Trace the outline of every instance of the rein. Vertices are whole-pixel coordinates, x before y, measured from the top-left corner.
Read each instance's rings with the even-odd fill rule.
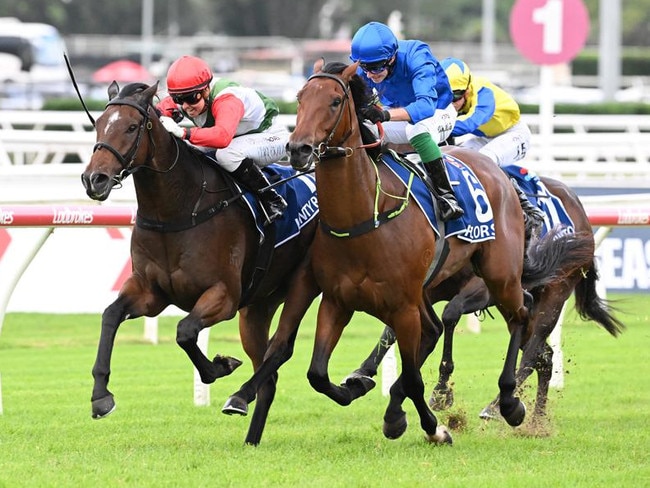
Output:
[[[379,172],[376,162],[366,154],[374,166],[377,184],[376,183],[373,217],[348,229],[338,229],[329,225],[321,218],[319,222],[322,229],[331,236],[339,238],[350,238],[359,236],[374,230],[403,213],[409,204],[409,196],[415,174],[410,174],[405,196],[388,195],[382,190]],[[331,159],[343,157],[347,158],[351,157],[356,149],[365,149],[378,146],[383,139],[383,127],[378,122],[379,139],[373,143],[359,146],[355,148],[347,146],[329,146],[343,118],[345,104],[349,107],[351,121],[357,115],[352,112],[349,100],[349,86],[339,77],[330,73],[319,72],[311,76],[307,81],[316,78],[325,78],[335,80],[343,90],[344,94],[343,102],[335,123],[326,140],[319,144],[317,150],[313,153],[319,162],[324,159]],[[402,201],[393,208],[383,212],[378,211],[380,192]],[[351,127],[341,140],[345,142],[353,132]]]

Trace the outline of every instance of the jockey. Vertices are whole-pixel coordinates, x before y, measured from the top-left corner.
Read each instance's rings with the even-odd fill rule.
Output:
[[[374,105],[362,109],[366,119],[373,123],[382,122],[387,143],[402,144],[410,143],[419,155],[433,183],[433,190],[438,198],[442,221],[459,218],[464,213],[454,195],[438,145],[448,138],[454,125],[456,111],[452,104],[453,96],[445,73],[425,42],[414,40],[398,41],[388,26],[377,22],[370,22],[359,29],[352,39],[350,59],[359,63],[358,74],[365,79],[368,86],[377,94],[382,106]]]
[[[458,145],[481,152],[492,160],[500,167],[512,164],[524,158],[530,146],[531,131],[525,122],[521,120],[519,105],[509,94],[485,78],[472,75],[467,64],[460,59],[449,57],[441,61],[453,91],[453,104],[458,114],[451,136],[456,137],[470,135]],[[541,224],[544,218],[543,213],[528,200],[515,180],[511,180],[516,190],[527,221],[531,221],[531,225]]]
[[[214,158],[218,164],[233,176],[245,189],[258,194],[268,223],[280,217],[288,205],[285,201],[273,188],[268,188],[269,182],[260,168],[276,162],[285,155],[289,134],[288,129],[274,121],[279,110],[275,102],[253,89],[244,87],[225,79],[213,79],[213,74],[207,63],[198,57],[183,56],[170,65],[167,75],[167,87],[170,96],[164,97],[156,107],[162,114],[160,120],[170,133],[195,145],[215,150]],[[176,124],[186,116],[196,127],[185,128]]]

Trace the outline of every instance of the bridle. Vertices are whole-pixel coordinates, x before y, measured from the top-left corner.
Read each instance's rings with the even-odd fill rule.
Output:
[[[375,142],[369,144],[361,145],[355,148],[348,146],[331,146],[329,145],[337,131],[343,118],[345,108],[347,105],[350,118],[356,117],[356,113],[353,113],[351,104],[349,103],[350,99],[349,85],[344,82],[340,77],[330,73],[319,72],[312,75],[308,78],[307,82],[317,78],[324,78],[331,79],[337,82],[342,89],[344,94],[341,106],[334,125],[326,139],[322,142],[314,149],[313,154],[317,161],[341,157],[349,158],[354,153],[355,149],[367,148],[371,148],[380,144],[383,137],[383,129],[379,123],[380,138]],[[351,126],[340,141],[345,142],[353,132]]]
[[[112,105],[119,106],[125,105],[136,109],[142,116],[138,129],[138,133],[135,142],[131,147],[124,155],[111,145],[102,141],[98,141],[93,148],[93,153],[98,150],[104,148],[113,154],[123,168],[119,175],[113,177],[117,184],[134,172],[142,168],[146,168],[159,173],[165,173],[171,171],[177,163],[179,159],[179,150],[177,138],[173,138],[176,145],[176,156],[170,167],[164,170],[160,170],[150,166],[144,165],[134,168],[135,158],[143,138],[146,129],[150,144],[150,148],[147,153],[146,161],[150,160],[152,151],[155,151],[155,145],[151,131],[153,127],[148,110],[149,106],[146,109],[139,104],[126,98],[117,98],[108,102],[107,107]]]

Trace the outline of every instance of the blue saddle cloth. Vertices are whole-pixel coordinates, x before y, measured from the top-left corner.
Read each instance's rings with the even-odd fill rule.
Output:
[[[445,228],[445,237],[454,236],[472,243],[481,242],[495,239],[495,233],[492,209],[482,185],[472,170],[457,158],[444,153],[444,158],[451,183],[458,201],[465,213],[462,217],[448,221]],[[425,184],[418,178],[414,178],[411,192],[418,205],[428,220],[435,233],[439,236],[437,221],[434,210],[432,196]],[[386,164],[406,186],[409,178],[410,171],[398,162],[389,154],[385,154],[381,157]]]
[[[575,227],[562,202],[559,198],[550,193],[548,189],[536,174],[523,167],[516,165],[506,165],[501,168],[511,177],[515,179],[524,193],[533,205],[541,209],[545,216],[544,223],[540,233],[540,237],[546,234],[551,229],[559,225],[564,225],[566,228],[566,232],[575,232]]]
[[[278,247],[299,235],[301,229],[317,216],[319,208],[316,193],[316,186],[313,174],[303,174],[273,188],[284,198],[288,206],[282,216],[273,223],[276,227],[276,240],[275,247]],[[264,236],[264,217],[257,202],[255,195],[250,192],[244,191],[244,200],[255,220],[257,228],[262,239]],[[263,171],[271,183],[286,178],[296,175],[296,171],[289,167],[275,164],[264,167]]]

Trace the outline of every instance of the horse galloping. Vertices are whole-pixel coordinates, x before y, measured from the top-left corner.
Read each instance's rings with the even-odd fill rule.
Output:
[[[577,312],[582,319],[594,321],[615,337],[624,329],[624,325],[612,315],[612,309],[606,301],[598,296],[596,285],[598,274],[594,257],[595,243],[588,218],[577,195],[564,183],[548,177],[541,177],[543,193],[535,193],[535,199],[539,202],[546,201],[541,207],[545,214],[545,227],[541,233],[548,238],[533,245],[542,245],[559,232],[572,232],[574,237],[562,251],[563,257],[559,265],[563,270],[554,281],[538,287],[527,281],[525,261],[522,283],[533,295],[535,305],[531,311],[528,329],[522,341],[522,355],[516,375],[518,392],[534,369],[537,373],[538,380],[533,419],[545,418],[549,386],[552,374],[553,350],[546,341],[558,322],[564,304],[573,292]],[[455,367],[453,359],[453,333],[461,315],[482,311],[495,304],[483,280],[469,266],[436,288],[427,290],[427,297],[432,304],[448,300],[441,317],[444,330],[443,351],[439,367],[439,376],[430,398],[429,405],[435,410],[444,410],[452,406],[454,399],[450,379]],[[395,339],[393,331],[386,326],[380,339],[367,358],[351,375],[375,376],[379,365]],[[485,419],[497,417],[498,397],[481,412],[480,416]],[[565,211],[571,222],[566,226],[560,222],[553,200],[561,202],[560,213]],[[558,249],[545,250],[541,248],[535,254],[544,255]]]
[[[450,153],[467,165],[480,181],[483,189],[476,189],[473,197],[490,206],[496,231],[493,239],[471,244],[454,236],[448,238],[449,253],[440,270],[432,277],[427,277],[439,243],[431,225],[416,203],[409,182],[406,186],[384,163],[375,161],[379,150],[368,148],[357,110],[367,102],[366,86],[356,73],[357,65],[329,64],[317,63],[313,74],[299,93],[296,125],[288,145],[292,167],[306,169],[316,160],[316,181],[321,219],[312,250],[312,269],[323,294],[318,313],[315,342],[308,377],[312,387],[344,406],[367,392],[373,386],[363,378],[352,378],[340,386],[330,382],[327,363],[354,311],[363,311],[378,318],[395,331],[401,356],[402,373],[391,389],[391,400],[384,416],[384,436],[398,438],[406,429],[406,415],[400,405],[407,396],[414,404],[428,441],[438,443],[452,442],[445,426],[440,426],[424,399],[424,388],[420,368],[441,333],[428,318],[429,310],[423,298],[422,284],[435,287],[471,263],[482,275],[509,327],[511,337],[499,382],[501,415],[512,425],[519,425],[525,417],[525,406],[514,395],[516,362],[521,339],[527,325],[529,301],[521,285],[524,250],[524,222],[517,197],[507,177],[501,171],[494,171],[494,162],[475,152],[455,147]]]
[[[137,201],[137,218],[131,241],[132,274],[123,285],[116,300],[103,312],[97,356],[93,369],[92,417],[101,419],[115,409],[114,395],[108,390],[111,356],[117,331],[123,320],[145,316],[156,316],[172,303],[188,313],[177,325],[176,340],[197,369],[203,382],[210,383],[232,372],[242,361],[218,355],[210,362],[197,345],[198,334],[203,329],[233,317],[239,309],[239,328],[242,345],[257,372],[267,354],[276,361],[256,390],[258,400],[246,438],[248,444],[258,445],[276,389],[277,368],[290,357],[296,330],[302,317],[318,292],[308,271],[308,253],[316,227],[316,217],[306,221],[294,237],[274,248],[275,223],[262,231],[231,179],[201,152],[172,136],[162,125],[152,104],[158,85],[130,84],[121,89],[114,83],[108,88],[109,102],[96,124],[97,139],[91,159],[82,175],[82,182],[90,199],[103,201],[124,178],[133,175]],[[269,344],[270,323],[275,312],[288,295],[276,332]],[[265,232],[265,245],[260,246],[261,232]]]

